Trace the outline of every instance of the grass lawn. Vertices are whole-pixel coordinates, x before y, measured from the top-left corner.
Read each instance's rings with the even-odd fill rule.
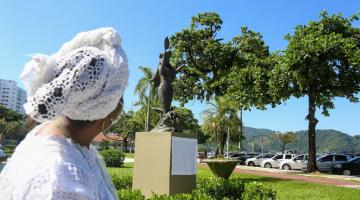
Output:
[[[332,186],[322,185],[314,183],[309,183],[300,181],[284,180],[275,178],[243,174],[234,173],[231,177],[239,177],[243,179],[250,180],[267,184],[275,190],[277,191],[277,198],[281,200],[340,200],[355,200],[360,199],[360,190],[356,189],[347,188]],[[110,174],[114,173],[121,174],[132,174],[132,163],[126,163],[123,168],[108,168]],[[212,176],[211,172],[209,169],[202,167],[198,167],[197,174],[199,176]]]
[[[125,153],[125,157],[128,158],[134,158],[134,153]]]

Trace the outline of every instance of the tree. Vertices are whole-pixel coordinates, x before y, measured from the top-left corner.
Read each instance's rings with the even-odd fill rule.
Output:
[[[198,140],[198,143],[204,143],[208,138],[203,132],[200,125],[199,126],[198,121],[194,116],[192,111],[186,108],[180,107],[178,107],[174,109],[174,110],[177,114],[182,125],[184,130],[184,132],[188,132],[197,136]]]
[[[128,144],[128,140],[130,139],[134,139],[135,137],[135,133],[142,130],[142,124],[138,119],[134,117],[134,112],[129,110],[126,114],[126,112],[122,112],[119,120],[114,124],[110,127],[109,131],[117,133],[123,137],[123,151],[127,151]]]
[[[297,135],[293,132],[287,132],[283,133],[279,132],[277,132],[272,135],[272,139],[279,140],[281,144],[281,149],[283,154],[284,153],[286,144],[292,143],[296,143],[298,140],[298,139]]]
[[[353,137],[351,141],[352,148],[352,152],[360,152],[360,135],[357,135],[353,136]]]
[[[8,122],[3,119],[0,119],[0,144],[4,145],[6,137],[13,133],[20,128],[21,124],[20,123],[16,121],[12,121]]]
[[[145,96],[134,103],[135,106],[139,106],[140,108],[136,111],[133,113],[133,117],[137,119],[140,123],[146,126],[148,120],[148,130],[150,130],[157,125],[158,121],[160,120],[160,116],[159,112],[147,112],[148,108],[147,104],[148,105],[151,105],[150,111],[151,110],[155,111],[154,110],[160,107],[160,104],[158,99],[154,94],[150,100],[149,99],[149,98]],[[142,131],[146,131],[146,127],[143,127]],[[149,119],[147,119],[147,113],[149,113]]]
[[[0,105],[0,144],[4,145],[6,137],[11,135],[12,134],[16,131],[20,129],[22,125],[22,121],[23,117],[21,114],[15,112],[10,109],[7,108],[2,105]]]
[[[278,56],[277,54],[271,54],[268,47],[263,40],[261,34],[250,30],[246,27],[242,27],[240,35],[233,38],[231,44],[237,52],[236,58],[231,69],[227,75],[222,77],[221,81],[223,85],[227,85],[226,96],[235,101],[240,109],[249,110],[253,107],[263,110],[267,104],[271,104],[274,106],[279,102],[274,99],[269,91],[270,73],[276,64]]]
[[[358,102],[358,98],[355,95],[360,91],[360,29],[352,26],[352,22],[358,19],[358,15],[354,15],[348,18],[344,18],[341,14],[329,16],[326,12],[321,12],[319,21],[310,21],[307,25],[298,25],[292,35],[288,34],[285,38],[290,41],[280,60],[279,64],[273,71],[271,81],[271,89],[273,96],[286,100],[291,96],[299,97],[308,96],[308,113],[306,117],[308,121],[309,160],[307,168],[307,172],[312,172],[317,170],[316,163],[316,138],[315,131],[318,121],[315,116],[316,114],[316,108],[321,108],[323,115],[328,116],[329,110],[335,107],[333,101],[335,97],[345,97],[351,102]]]
[[[156,94],[154,91],[154,89],[152,81],[153,76],[154,76],[152,71],[149,67],[145,67],[141,66],[139,68],[142,73],[143,73],[143,77],[139,80],[135,87],[135,94],[139,95],[140,101],[146,108],[146,114],[145,131],[149,131],[150,127],[150,121],[151,103],[152,98],[154,98]]]
[[[218,34],[221,29],[222,21],[219,15],[215,13],[202,13],[193,17],[191,23],[190,27],[174,34],[171,38],[171,44],[173,52],[172,60],[173,66],[177,66],[176,71],[179,73],[175,82],[175,99],[183,103],[195,99],[200,101],[213,99],[215,97],[226,96],[235,102],[239,118],[242,125],[242,110],[254,107],[264,109],[267,104],[272,103],[273,106],[278,102],[273,99],[268,91],[269,87],[270,72],[276,63],[277,58],[277,54],[270,54],[269,50],[262,38],[261,34],[250,30],[246,27],[241,27],[241,34],[234,37],[230,42],[223,42],[223,39],[218,37]],[[239,127],[239,145],[244,138],[241,124]]]
[[[221,85],[220,78],[225,75],[232,65],[236,55],[235,49],[231,45],[222,43],[222,38],[218,38],[218,33],[221,29],[222,21],[219,15],[213,12],[199,14],[193,17],[191,23],[190,27],[176,33],[170,38],[170,42],[172,53],[171,61],[173,66],[176,66],[177,78],[174,83],[174,99],[179,101],[183,104],[191,100],[198,100],[203,101],[212,99],[214,95],[217,96],[222,96],[225,91]]]
[[[23,118],[24,117],[20,114],[11,110],[0,104],[0,119],[2,119],[8,122],[13,121],[18,121],[18,122],[22,120]]]
[[[239,127],[241,125],[235,110],[230,106],[225,98],[216,97],[215,102],[207,102],[211,106],[202,113],[204,118],[203,129],[205,133],[212,136],[217,143],[217,148],[215,153],[215,157],[222,157],[224,154],[224,149],[227,136],[227,133],[234,134],[238,133]]]
[[[265,145],[267,145],[270,141],[268,136],[262,135],[260,136],[255,140],[258,145],[261,149],[261,153],[263,154],[264,153],[264,149]]]

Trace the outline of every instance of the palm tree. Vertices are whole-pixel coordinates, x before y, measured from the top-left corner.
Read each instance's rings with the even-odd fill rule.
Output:
[[[215,103],[209,101],[208,103],[210,107],[201,113],[204,118],[203,129],[206,133],[213,136],[217,143],[217,147],[215,157],[222,157],[224,154],[224,148],[227,136],[227,133],[234,134],[238,133],[241,122],[238,116],[237,117],[237,112],[231,104],[224,98],[217,97],[215,99]]]
[[[147,67],[140,66],[139,68],[143,74],[143,76],[137,83],[135,87],[135,94],[139,95],[140,100],[139,98],[140,105],[145,106],[146,106],[145,131],[149,131],[150,123],[150,116],[151,100],[155,95],[152,81],[153,75],[151,68]]]

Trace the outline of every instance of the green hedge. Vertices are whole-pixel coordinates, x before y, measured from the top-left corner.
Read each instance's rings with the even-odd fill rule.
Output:
[[[276,200],[276,192],[272,189],[266,185],[260,183],[254,182],[245,182],[239,178],[232,178],[228,179],[205,177],[207,178],[199,178],[197,181],[197,187],[192,194],[179,194],[171,196],[165,195],[157,195],[155,194],[147,200]],[[114,184],[119,194],[119,199],[128,200],[132,199],[139,200],[146,200],[139,190],[132,191],[131,188],[132,177],[128,175],[123,176],[113,175]]]
[[[245,184],[245,190],[242,196],[244,200],[259,200],[276,199],[276,192],[269,187],[261,183],[254,182],[250,182]]]
[[[123,152],[116,149],[106,149],[108,150],[103,150],[99,152],[105,163],[107,167],[121,167],[123,164],[125,158],[125,154]]]
[[[125,189],[131,189],[132,187],[132,176],[130,175],[124,175],[112,174],[114,175],[110,175],[112,176],[112,180],[116,189],[118,190]]]

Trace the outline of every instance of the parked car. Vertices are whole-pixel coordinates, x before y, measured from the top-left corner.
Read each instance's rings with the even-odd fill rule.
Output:
[[[308,154],[301,154],[303,155],[299,155],[290,160],[283,160],[279,165],[279,169],[288,170],[301,170],[304,162],[307,162],[308,158]],[[317,158],[321,157],[321,155],[316,155]]]
[[[356,157],[348,161],[335,166],[332,168],[332,172],[334,173],[348,175],[346,176],[355,175],[360,175],[360,157]]]
[[[206,157],[205,152],[198,152],[197,158],[200,159],[205,159]]]
[[[258,153],[234,153],[230,155],[229,154],[229,158],[235,159],[239,160],[239,164],[242,165],[244,165],[247,159],[252,158],[253,158],[259,155]]]
[[[261,167],[268,168],[278,168],[280,163],[281,162],[285,160],[289,160],[295,157],[295,155],[293,154],[279,154],[272,157],[273,158],[266,159],[261,162]]]
[[[331,172],[333,167],[340,164],[348,161],[348,159],[346,155],[342,154],[326,154],[328,155],[321,156],[321,157],[317,159],[316,163],[318,170],[318,171],[325,172]],[[304,162],[302,168],[304,170],[306,170],[307,166],[307,162]]]
[[[349,153],[347,154],[348,160],[349,160],[353,158],[360,157],[360,153]]]
[[[247,153],[242,156],[240,156],[239,160],[239,164],[244,165],[245,165],[247,159],[254,158],[258,156],[260,154],[256,153]]]
[[[207,158],[214,158],[215,154],[215,152],[207,152]]]
[[[253,158],[246,159],[245,164],[245,165],[250,166],[260,166],[261,161],[265,160],[266,159],[271,158],[275,155],[270,153],[264,153],[266,154],[261,154]]]

